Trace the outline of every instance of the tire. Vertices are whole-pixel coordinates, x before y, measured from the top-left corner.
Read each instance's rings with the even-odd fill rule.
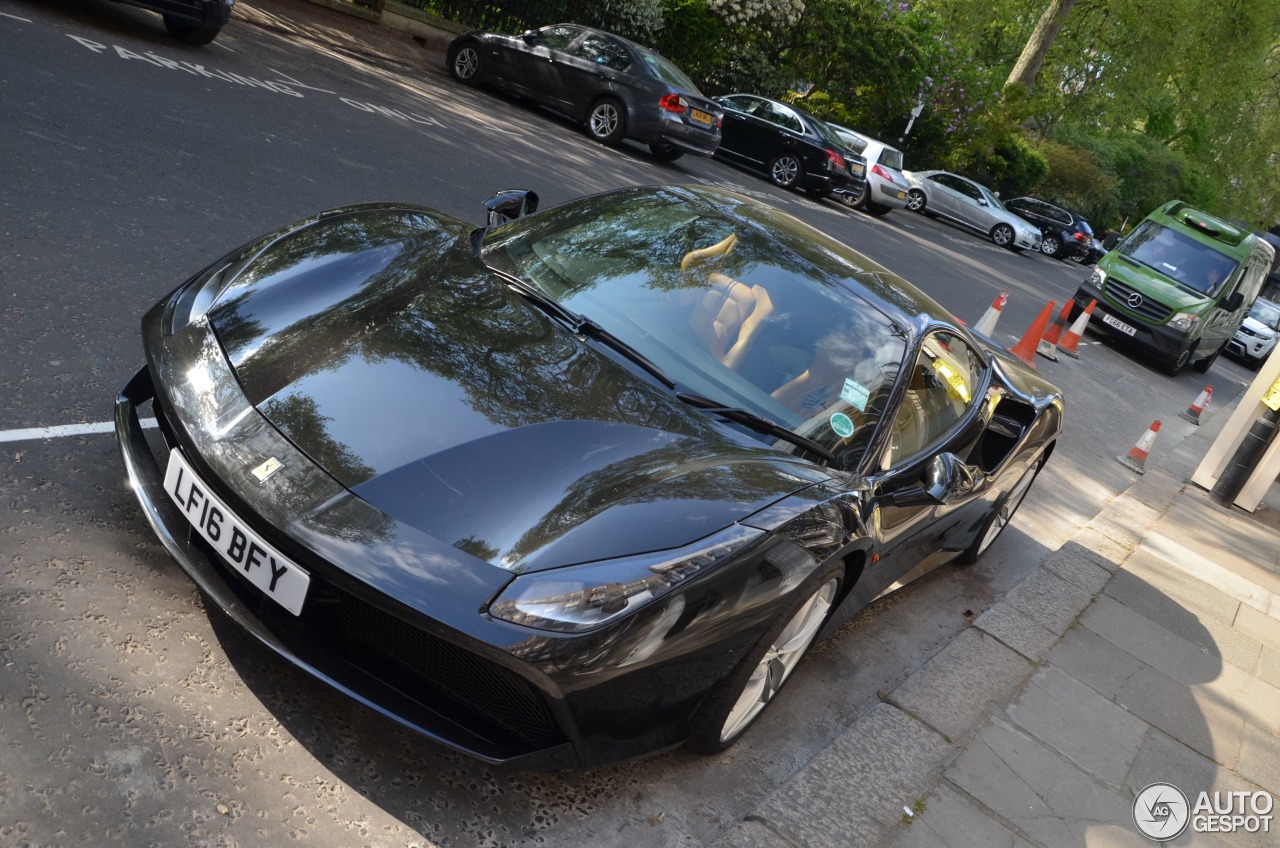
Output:
[[[1007,224],[998,224],[990,231],[990,239],[998,246],[1013,250],[1014,248],[1015,234],[1013,228]]]
[[[684,155],[684,151],[670,144],[654,143],[650,143],[649,148],[652,155],[659,160],[666,162],[672,162],[677,160]]]
[[[910,211],[923,213],[927,206],[927,200],[923,192],[918,189],[910,189],[908,193],[907,208]]]
[[[1170,377],[1179,375],[1191,359],[1192,353],[1191,348],[1183,351],[1176,357],[1165,361],[1163,367],[1164,372]]]
[[[1013,487],[998,500],[995,507],[987,517],[971,545],[955,560],[958,565],[968,565],[977,562],[1002,534],[1025,498],[1045,461],[1042,456],[1032,468],[1028,469]]]
[[[1040,250],[1045,255],[1056,259],[1061,258],[1062,246],[1060,239],[1057,236],[1047,235],[1043,237]]]
[[[626,118],[625,109],[620,101],[612,97],[603,97],[593,103],[588,111],[585,122],[586,132],[595,140],[607,146],[616,146],[622,141],[626,130]]]
[[[840,203],[850,209],[854,209],[858,208],[858,197],[850,194],[848,192],[842,191],[836,195]]]
[[[798,183],[803,171],[803,165],[797,157],[789,153],[785,153],[776,157],[770,162],[768,170],[770,180],[777,186],[788,189],[794,188]]]
[[[1202,374],[1207,373],[1221,353],[1226,344],[1224,342],[1212,355],[1196,361],[1191,364],[1191,368],[1195,371]]]
[[[214,41],[221,29],[221,25],[203,26],[189,22],[175,16],[164,15],[163,19],[166,29],[171,36],[187,43],[200,46],[206,45]]]
[[[477,42],[465,42],[452,51],[448,59],[450,71],[456,80],[467,85],[476,85],[481,81],[482,61]]]
[[[787,601],[782,611],[761,639],[728,676],[713,687],[693,721],[687,743],[691,750],[703,754],[715,754],[727,748],[739,739],[770,703],[814,641],[839,598],[844,574],[842,562],[830,562],[808,579]]]
[[[867,202],[861,211],[875,217],[880,217],[886,215],[892,211],[892,207],[873,203]]]
[[[865,181],[859,192],[855,195],[849,196],[848,200],[845,201],[847,205],[865,212],[868,206],[870,193],[869,185]]]

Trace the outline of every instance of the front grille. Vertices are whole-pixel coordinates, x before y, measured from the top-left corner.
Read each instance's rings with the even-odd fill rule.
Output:
[[[1172,310],[1135,289],[1110,278],[1104,285],[1104,293],[1112,303],[1125,309],[1152,324],[1163,324],[1172,314]],[[1142,300],[1141,305],[1134,307],[1129,305],[1129,298],[1135,294],[1141,296]]]
[[[1241,326],[1240,331],[1245,335],[1253,337],[1259,337],[1259,334],[1247,327]]]

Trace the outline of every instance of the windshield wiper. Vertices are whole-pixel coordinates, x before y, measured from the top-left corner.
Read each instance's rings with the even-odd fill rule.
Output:
[[[675,388],[676,383],[655,364],[632,346],[590,319],[567,308],[535,286],[520,278],[497,271],[511,287],[535,305],[568,328],[574,334],[596,339],[622,354],[654,377],[668,388]]]
[[[773,421],[744,409],[726,406],[714,400],[689,392],[681,391],[676,394],[677,399],[692,406],[744,425],[758,432],[774,436],[817,454],[834,463],[836,457],[829,449],[817,442],[801,435]]]

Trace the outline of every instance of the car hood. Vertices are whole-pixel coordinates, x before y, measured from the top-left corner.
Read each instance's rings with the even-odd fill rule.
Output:
[[[1242,326],[1250,330],[1257,336],[1264,338],[1273,338],[1277,332],[1267,325],[1250,316],[1246,316],[1243,322]]]
[[[404,227],[366,227],[360,239],[307,238],[317,248],[289,253],[287,239],[261,256],[210,312],[210,319],[245,394],[271,424],[339,483],[383,513],[490,563],[512,570],[532,570],[686,545],[826,476],[818,469],[713,421],[536,310],[479,262],[468,241],[466,225],[436,218],[429,229],[407,236]]]

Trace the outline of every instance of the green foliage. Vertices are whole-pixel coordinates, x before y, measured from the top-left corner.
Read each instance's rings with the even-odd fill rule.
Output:
[[[1119,222],[1118,207],[1117,178],[1108,172],[1089,149],[1046,139],[1037,139],[1032,143],[1048,164],[1049,173],[1034,190],[1036,195],[1050,202],[1077,211],[1098,228],[1110,227]]]

